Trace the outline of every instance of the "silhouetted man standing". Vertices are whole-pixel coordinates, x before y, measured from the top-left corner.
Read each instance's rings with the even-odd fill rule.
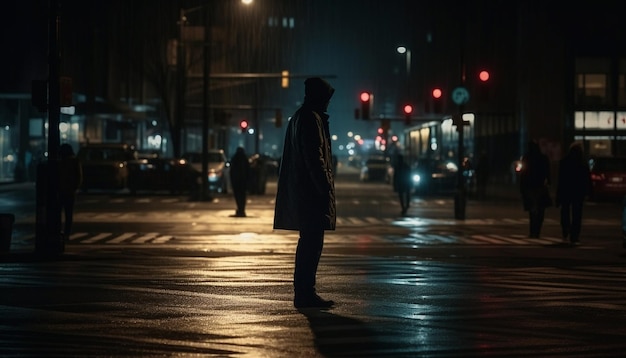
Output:
[[[404,156],[398,153],[394,167],[393,180],[393,184],[394,190],[398,193],[398,197],[401,205],[401,215],[404,216],[406,215],[410,205],[412,184],[411,186],[411,171],[409,166],[404,160]]]
[[[72,230],[75,201],[76,194],[82,183],[83,176],[82,171],[82,167],[75,155],[72,146],[69,144],[65,143],[60,146],[59,151],[60,160],[59,163],[59,203],[64,214],[64,226],[63,237],[67,240],[71,234]]]
[[[299,238],[295,258],[294,283],[294,307],[299,308],[328,308],[334,305],[333,301],[322,299],[316,292],[316,274],[323,247],[325,230],[334,230],[336,223],[334,178],[331,146],[327,108],[334,91],[330,84],[320,78],[308,78],[305,82],[305,93],[304,102],[291,118],[287,127],[279,173],[274,220],[274,229],[299,230]]]
[[[231,159],[230,168],[230,179],[233,192],[237,208],[234,216],[239,217],[246,217],[246,211],[245,211],[247,196],[247,186],[249,178],[250,166],[248,158],[243,147],[238,147],[235,154]]]

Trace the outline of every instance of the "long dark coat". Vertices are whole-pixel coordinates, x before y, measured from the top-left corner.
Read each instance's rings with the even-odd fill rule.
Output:
[[[549,193],[549,185],[551,184],[550,165],[549,161],[546,155],[541,152],[539,146],[534,142],[529,142],[528,151],[522,158],[523,165],[520,177],[520,190],[523,201],[524,210],[531,210],[538,206],[544,208],[548,207],[552,205],[551,199]]]
[[[574,146],[570,150],[568,154],[560,161],[559,168],[558,186],[556,196],[556,202],[557,206],[561,204],[582,203],[586,195],[590,195],[592,191],[592,187],[589,166],[583,161],[582,150],[578,147]]]
[[[333,167],[328,115],[322,111],[332,95],[332,87],[327,94],[322,87],[316,96],[310,96],[292,117],[288,124],[285,137],[283,153],[280,165],[273,227],[277,229],[294,230],[300,230],[303,220],[318,225],[325,230],[334,230],[336,225],[336,210]]]
[[[394,166],[393,186],[394,192],[405,192],[410,191],[412,186],[411,177],[411,170],[408,164],[399,156]]]
[[[235,154],[231,159],[230,174],[230,179],[233,190],[246,190],[250,172],[250,165],[247,157],[243,148],[238,148]]]

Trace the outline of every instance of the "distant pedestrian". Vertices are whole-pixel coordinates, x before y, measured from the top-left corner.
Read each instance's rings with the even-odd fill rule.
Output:
[[[334,305],[334,301],[322,299],[316,292],[316,275],[323,248],[325,230],[334,230],[336,225],[336,207],[331,142],[327,109],[334,90],[329,83],[320,78],[308,78],[305,82],[305,93],[304,102],[289,121],[286,131],[279,174],[275,206],[274,229],[295,230],[300,231],[295,257],[294,284],[294,307],[299,308],[329,308]]]
[[[63,143],[59,149],[59,189],[58,196],[61,209],[64,215],[64,220],[62,236],[67,240],[72,232],[74,208],[76,195],[82,183],[83,177],[81,164],[75,155],[71,144]]]
[[[539,238],[545,215],[545,208],[552,205],[549,189],[551,183],[550,174],[550,165],[547,156],[541,152],[538,144],[534,141],[529,141],[527,151],[522,158],[522,167],[520,177],[520,190],[523,202],[524,210],[528,211],[529,215],[529,237],[534,238]]]
[[[231,159],[230,166],[230,179],[233,192],[237,208],[234,217],[246,217],[246,210],[245,212],[247,197],[247,190],[250,171],[250,163],[243,147],[238,147],[235,154]]]
[[[569,240],[572,245],[578,245],[581,229],[583,204],[585,197],[591,194],[592,187],[589,168],[588,164],[583,161],[583,150],[581,144],[575,143],[571,145],[567,154],[559,163],[559,173],[555,204],[557,208],[560,207],[560,221],[563,239]]]
[[[401,154],[397,154],[393,170],[393,189],[397,192],[401,206],[401,217],[406,215],[410,205],[412,184],[411,186],[411,171],[409,165],[404,160],[404,156]]]

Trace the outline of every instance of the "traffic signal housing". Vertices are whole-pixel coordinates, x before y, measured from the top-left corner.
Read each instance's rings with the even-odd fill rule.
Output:
[[[372,94],[369,92],[363,91],[365,92],[361,92],[360,96],[361,108],[361,119],[365,120],[369,120],[370,118],[371,107],[372,99]]]
[[[410,125],[411,123],[411,116],[413,111],[413,107],[409,104],[406,104],[403,108],[404,115],[404,119],[405,125]]]
[[[477,92],[478,92],[478,99],[482,102],[488,102],[490,95],[490,85],[489,81],[491,76],[488,70],[481,70],[478,74],[478,78],[479,80]]]
[[[241,133],[246,133],[247,129],[248,131],[249,123],[245,120],[241,120],[239,125]]]
[[[439,114],[443,112],[443,92],[441,88],[435,87],[432,91],[433,112]]]

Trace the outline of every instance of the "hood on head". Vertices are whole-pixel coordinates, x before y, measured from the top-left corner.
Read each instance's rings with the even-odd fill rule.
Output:
[[[315,107],[319,107],[324,106],[324,111],[326,106],[330,100],[335,90],[329,83],[322,79],[318,77],[313,77],[305,80],[305,94],[304,103],[311,105]]]

